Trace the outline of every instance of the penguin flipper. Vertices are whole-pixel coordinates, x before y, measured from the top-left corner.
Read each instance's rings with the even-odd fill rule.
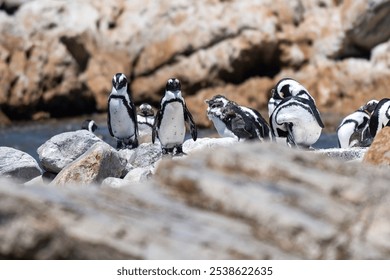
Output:
[[[107,119],[108,129],[111,136],[114,137],[113,130],[112,132],[111,125],[111,118],[110,107],[111,95],[108,100],[108,115]]]
[[[158,137],[158,132],[157,130],[160,125],[162,117],[162,111],[161,109],[157,111],[152,128],[152,142],[154,145],[156,137]]]
[[[189,124],[190,128],[190,132],[193,140],[196,141],[197,139],[197,128],[192,116],[185,104],[184,105],[184,112],[185,122],[186,120]]]

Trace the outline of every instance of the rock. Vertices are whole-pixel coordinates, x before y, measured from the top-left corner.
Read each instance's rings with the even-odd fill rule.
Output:
[[[390,135],[390,127],[383,127],[385,128],[381,129],[374,139],[374,140],[364,157],[363,162],[376,165],[384,165],[389,166],[390,164],[390,141],[389,143]]]
[[[160,159],[161,159],[161,147],[158,141],[157,140],[155,144],[149,143],[144,143],[140,144],[135,153],[135,158],[132,163],[133,167],[147,167],[154,166],[155,163]]]
[[[8,147],[0,147],[0,177],[8,177],[23,183],[28,181],[42,174],[42,172],[38,164],[34,158],[28,154],[24,152]]]
[[[136,150],[134,149],[122,149],[118,151],[119,155],[123,162],[127,163],[126,164],[125,168],[123,169],[121,177],[125,177],[128,172],[134,168],[133,165],[132,165],[136,158]]]
[[[76,160],[66,166],[55,178],[51,183],[53,185],[71,185],[69,184],[88,185],[94,183],[101,183],[106,177],[120,177],[122,174],[126,166],[126,161],[124,161],[116,150],[104,142],[97,142]]]
[[[132,182],[143,182],[149,179],[152,175],[152,168],[142,167],[137,167],[128,172],[126,176],[125,175],[124,180]]]
[[[357,148],[344,148],[346,149],[341,148],[321,149],[313,151],[313,153],[326,155],[327,156],[331,158],[335,158],[347,161],[361,161],[367,151],[367,148],[361,148],[355,147]]]
[[[216,147],[225,147],[238,143],[238,140],[234,138],[198,138],[195,142],[191,139],[188,140],[183,143],[183,151],[188,154],[190,154],[203,150],[208,149],[212,149]]]
[[[92,133],[86,130],[79,130],[77,131],[67,132],[56,135],[51,138],[38,148],[37,151],[40,161],[42,165],[45,170],[50,172],[57,173],[61,171],[65,166],[72,162],[85,152],[94,144],[98,142],[102,142],[103,141]]]

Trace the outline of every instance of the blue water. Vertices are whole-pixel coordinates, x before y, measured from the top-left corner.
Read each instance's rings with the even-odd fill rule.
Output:
[[[86,119],[94,119],[99,128],[95,132],[98,136],[103,137],[104,141],[113,146],[116,145],[115,141],[109,134],[106,121],[106,114],[87,116],[76,118],[35,122],[20,123],[9,127],[0,128],[0,146],[8,146],[25,152],[29,154],[37,160],[38,160],[37,148],[53,136],[60,133],[72,131],[80,129],[82,122]],[[312,146],[317,149],[330,148],[337,147],[337,137],[335,133],[331,134],[322,134],[319,140]],[[218,135],[214,129],[203,129],[198,132],[198,137],[204,137]]]

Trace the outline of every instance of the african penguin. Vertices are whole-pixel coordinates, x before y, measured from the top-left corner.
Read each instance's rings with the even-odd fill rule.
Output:
[[[374,138],[379,131],[384,127],[386,126],[390,126],[390,100],[389,98],[385,98],[381,100],[380,100],[376,106],[371,116],[369,124],[369,127],[371,135]]]
[[[213,123],[218,133],[222,137],[231,137],[241,139],[258,139],[262,141],[271,137],[270,130],[268,124],[264,119],[259,112],[249,107],[241,106],[221,95],[217,95],[205,101],[208,106],[207,111],[207,116]],[[232,127],[231,121],[238,120],[238,119],[242,120],[245,124],[246,129],[251,132],[248,134],[240,134],[239,130],[235,131]],[[225,114],[229,111],[234,111],[236,115],[236,118],[231,118],[232,114]]]
[[[98,127],[94,121],[89,119],[88,119],[84,121],[83,122],[81,126],[81,129],[87,130],[91,132],[92,133],[94,133],[97,128],[98,130]]]
[[[138,146],[138,128],[136,110],[135,106],[132,100],[128,81],[125,75],[121,73],[118,73],[113,76],[112,81],[113,86],[108,101],[108,128],[111,135],[117,139],[117,149],[130,148],[134,148]]]
[[[319,113],[314,103],[311,99],[295,96],[289,96],[281,101],[274,110],[270,117],[270,124],[272,132],[275,137],[282,137],[287,138],[287,145],[300,148],[308,148],[319,139],[323,127],[324,127]]]
[[[154,144],[156,136],[158,138],[161,144],[163,154],[183,154],[182,145],[184,141],[186,129],[185,122],[189,124],[191,136],[195,142],[197,138],[197,129],[191,114],[187,108],[184,98],[182,97],[180,81],[176,78],[169,78],[166,84],[165,93],[160,103],[160,107],[156,115],[153,126],[152,141]]]
[[[270,116],[279,103],[285,98],[292,96],[296,96],[307,99],[311,100],[315,104],[314,98],[310,95],[308,91],[305,87],[295,80],[291,78],[284,78],[279,80],[275,87],[271,91],[271,97],[268,103],[268,107],[269,115]]]
[[[370,145],[372,141],[372,138],[368,128],[369,126],[369,121],[372,113],[378,103],[378,100],[371,100],[351,114],[345,117],[342,121],[337,129],[338,142],[340,148],[359,147],[365,147]]]

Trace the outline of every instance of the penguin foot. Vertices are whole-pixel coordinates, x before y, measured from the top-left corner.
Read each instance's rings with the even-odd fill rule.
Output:
[[[173,154],[174,150],[174,148],[168,148],[162,147],[162,154],[165,155],[169,154]]]
[[[175,150],[174,155],[187,155],[187,154],[183,152],[181,144],[180,146],[178,146],[174,148]]]

